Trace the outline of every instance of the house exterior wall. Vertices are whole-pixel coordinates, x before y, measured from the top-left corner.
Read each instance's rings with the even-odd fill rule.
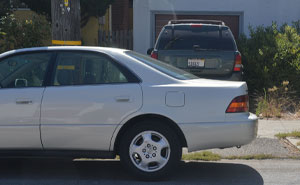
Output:
[[[289,23],[300,19],[300,4],[299,0],[208,0],[210,1],[204,0],[133,0],[133,18],[134,50],[141,53],[146,54],[147,49],[154,46],[155,35],[154,31],[155,27],[155,14],[173,14],[175,19],[177,14],[207,15],[240,15],[240,32],[249,35],[248,26],[271,25],[273,20],[280,24],[285,23],[285,22]]]

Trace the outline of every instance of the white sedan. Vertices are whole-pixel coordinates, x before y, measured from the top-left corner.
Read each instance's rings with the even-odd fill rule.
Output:
[[[250,142],[256,137],[257,129],[257,117],[248,112],[248,103],[247,86],[245,82],[235,82],[201,79],[193,75],[151,58],[131,51],[111,48],[89,47],[45,47],[16,50],[0,54],[0,150],[2,156],[21,156],[82,157],[113,158],[119,154],[122,163],[134,174],[143,179],[156,179],[168,174],[180,161],[183,147],[187,147],[191,151],[214,148],[223,148],[243,145]]]

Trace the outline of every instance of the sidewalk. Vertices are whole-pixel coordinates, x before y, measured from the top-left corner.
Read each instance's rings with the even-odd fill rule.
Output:
[[[275,135],[279,133],[285,133],[295,131],[300,131],[300,120],[259,120],[258,129],[258,138],[272,138],[272,139],[276,138]]]

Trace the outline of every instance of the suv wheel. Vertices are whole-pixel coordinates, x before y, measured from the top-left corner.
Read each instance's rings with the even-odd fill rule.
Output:
[[[165,177],[176,167],[181,158],[182,153],[182,149],[179,141],[177,136],[173,130],[167,126],[160,122],[145,121],[145,122],[135,125],[124,134],[122,140],[120,144],[120,158],[122,163],[125,167],[130,169],[130,171],[140,179],[145,180],[156,180],[160,178]]]

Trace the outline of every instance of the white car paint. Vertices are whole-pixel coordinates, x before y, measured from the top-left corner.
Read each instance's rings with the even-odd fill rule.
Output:
[[[78,150],[82,149],[89,150],[109,150],[110,140],[116,126],[125,118],[129,115],[137,111],[142,105],[142,91],[139,84],[115,84],[111,85],[106,85],[71,86],[53,87],[47,87],[45,91],[42,106],[41,133],[44,149],[67,149]]]
[[[45,88],[19,88],[15,89],[0,89],[0,149],[13,149],[17,148],[42,149],[39,127],[40,125],[40,105],[42,97],[43,92]]]
[[[250,142],[256,137],[257,123],[257,117],[249,113],[243,113],[225,114],[226,108],[235,97],[247,94],[247,86],[245,82],[233,82],[202,79],[188,80],[179,80],[161,72],[126,54],[127,50],[95,47],[49,47],[47,48],[38,48],[24,49],[1,54],[0,58],[19,52],[64,50],[91,51],[105,53],[129,69],[142,80],[137,84],[113,85],[91,85],[60,87],[46,87],[41,106],[41,121],[37,123],[38,117],[33,116],[33,125],[40,124],[41,132],[22,128],[18,130],[21,134],[14,137],[18,140],[23,140],[28,134],[41,135],[41,138],[32,139],[30,145],[37,145],[38,139],[42,140],[44,149],[77,150],[99,150],[112,151],[119,131],[126,122],[137,116],[148,114],[157,114],[168,118],[176,123],[183,133],[187,142],[189,151],[211,148],[220,148],[246,144]],[[9,110],[17,114],[21,114],[22,110],[13,108]],[[7,146],[11,144],[10,141],[0,143]],[[5,93],[5,89],[0,89],[0,93]],[[5,124],[1,119],[0,126]],[[4,101],[0,95],[0,103]],[[129,102],[121,102],[128,98]],[[12,93],[16,89],[11,89]],[[120,102],[116,101],[119,97]],[[11,100],[10,104],[15,103]]]

